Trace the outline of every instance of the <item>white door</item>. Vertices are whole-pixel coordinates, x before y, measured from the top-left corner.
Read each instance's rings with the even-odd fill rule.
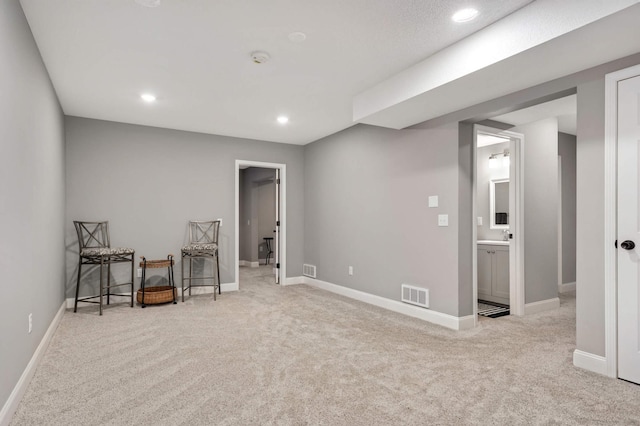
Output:
[[[636,383],[640,383],[640,242],[640,211],[639,206],[640,198],[638,194],[640,175],[638,171],[640,167],[640,76],[618,82],[618,248],[618,377]]]

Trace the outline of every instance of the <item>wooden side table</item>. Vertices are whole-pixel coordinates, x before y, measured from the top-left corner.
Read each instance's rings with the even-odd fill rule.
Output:
[[[173,271],[174,262],[173,255],[169,254],[166,260],[147,260],[143,255],[141,258],[140,267],[142,268],[141,287],[138,291],[137,296],[137,301],[145,308],[147,304],[158,304],[172,302],[175,304],[177,303],[177,297]],[[167,268],[169,286],[161,286],[145,287],[146,281],[146,272],[147,268],[155,269],[158,268]]]

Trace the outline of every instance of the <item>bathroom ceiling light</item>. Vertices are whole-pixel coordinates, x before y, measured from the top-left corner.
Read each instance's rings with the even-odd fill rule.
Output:
[[[496,154],[492,154],[489,158],[489,167],[490,169],[494,169],[498,167],[498,161],[497,156]]]
[[[467,9],[462,9],[456,12],[452,17],[452,21],[459,23],[468,22],[476,18],[479,13],[477,9],[471,8],[465,8]]]
[[[152,102],[156,101],[156,96],[153,95],[148,93],[145,93],[140,96],[142,100],[146,101],[144,102],[152,103]]]
[[[284,124],[288,123],[289,119],[287,116],[278,116],[277,119],[278,123],[283,124]]]

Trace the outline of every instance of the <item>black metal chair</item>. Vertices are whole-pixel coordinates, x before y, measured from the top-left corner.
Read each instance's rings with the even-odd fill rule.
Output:
[[[265,265],[268,265],[270,261],[271,256],[273,253],[272,249],[271,244],[274,238],[272,237],[264,237],[265,244],[267,252],[265,261]]]
[[[103,306],[103,297],[107,297],[107,305],[110,305],[110,295],[123,296],[129,296],[133,308],[134,286],[134,249],[128,248],[111,248],[110,243],[108,221],[98,222],[73,221],[77,233],[79,246],[79,261],[74,309],[76,313],[78,302],[99,303],[99,312],[102,316]],[[91,265],[100,266],[100,273],[99,294],[97,295],[79,298],[82,265]],[[112,284],[110,270],[111,264],[128,262],[131,264],[131,281],[126,283]],[[110,288],[125,286],[130,286],[131,294],[112,293]],[[104,273],[105,265],[107,278],[105,286]],[[99,301],[91,300],[99,297]]]
[[[181,277],[182,281],[182,300],[184,303],[185,291],[188,290],[191,297],[191,287],[214,287],[214,302],[216,299],[216,288],[221,295],[220,282],[220,273],[218,253],[218,240],[220,221],[189,221],[189,244],[182,247]],[[193,259],[205,259],[209,258],[215,261],[216,274],[212,276],[193,277]],[[194,285],[192,280],[209,280],[213,280],[213,284],[202,284]],[[185,278],[185,262],[188,259],[189,266],[189,274]],[[188,286],[185,288],[185,281],[188,281]]]

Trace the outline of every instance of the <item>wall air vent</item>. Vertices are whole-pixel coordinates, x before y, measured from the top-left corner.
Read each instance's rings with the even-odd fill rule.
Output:
[[[403,302],[415,305],[426,308],[429,308],[429,290],[405,284],[402,284],[402,292],[401,299]]]
[[[307,264],[303,264],[303,275],[308,277],[315,278],[316,278],[316,266],[314,265]]]

